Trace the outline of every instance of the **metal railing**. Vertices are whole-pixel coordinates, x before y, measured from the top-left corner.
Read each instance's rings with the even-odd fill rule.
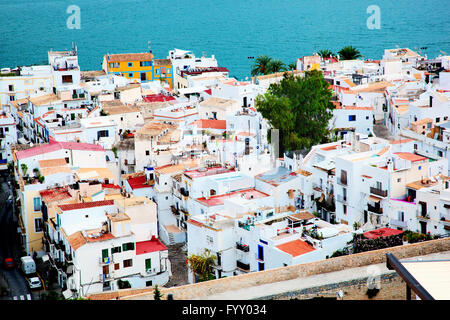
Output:
[[[388,190],[387,192],[387,190],[383,190],[375,187],[370,187],[370,193],[383,197],[387,197]]]

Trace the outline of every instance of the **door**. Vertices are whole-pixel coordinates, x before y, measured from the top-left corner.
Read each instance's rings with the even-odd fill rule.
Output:
[[[146,77],[146,73],[144,72],[143,71],[140,75],[141,82],[142,81],[146,81],[147,80]]]
[[[260,262],[258,264],[258,271],[263,271],[264,269],[264,263]]]
[[[264,260],[264,247],[262,245],[258,245],[258,259],[260,260]]]
[[[421,232],[422,234],[426,234],[427,227],[426,229],[426,227],[427,223],[424,221],[420,221],[421,228]]]
[[[247,97],[244,97],[243,100],[243,107],[247,107]]]

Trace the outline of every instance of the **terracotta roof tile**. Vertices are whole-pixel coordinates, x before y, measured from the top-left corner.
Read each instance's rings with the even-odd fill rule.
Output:
[[[300,240],[295,240],[277,246],[275,247],[282,251],[287,253],[294,257],[316,250],[313,247],[304,241]]]
[[[83,209],[95,207],[105,206],[112,205],[114,204],[114,200],[103,200],[101,201],[84,202],[80,203],[72,204],[67,204],[59,205],[59,208],[63,211],[67,211]]]

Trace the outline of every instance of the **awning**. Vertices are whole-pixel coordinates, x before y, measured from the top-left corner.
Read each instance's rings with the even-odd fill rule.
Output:
[[[378,202],[376,203],[381,202],[379,201],[383,199],[378,197],[377,197],[370,195],[368,199],[369,200],[374,202]]]

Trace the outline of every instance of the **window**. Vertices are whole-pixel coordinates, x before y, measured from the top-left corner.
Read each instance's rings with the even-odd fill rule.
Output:
[[[9,128],[7,126],[5,129],[5,132],[9,132]]]
[[[404,221],[404,212],[402,211],[398,211],[398,220],[400,221]]]
[[[109,256],[108,255],[108,249],[102,249],[102,259],[104,262],[108,260]]]
[[[122,246],[123,251],[135,250],[134,249],[134,243],[132,242],[128,243],[124,243]]]
[[[161,74],[165,74],[166,72],[166,68],[165,67],[161,67],[160,70]]]
[[[10,91],[14,91],[14,85],[8,85],[8,90]]]
[[[171,74],[171,69],[169,68],[166,69],[166,74],[169,74],[167,75]]]
[[[132,267],[132,259],[126,259],[128,260],[124,260],[123,263],[123,267],[125,268]]]
[[[114,266],[114,270],[119,270],[120,268],[120,264],[119,263],[115,263]]]
[[[133,62],[128,62],[128,67],[133,67]]]
[[[151,259],[149,258],[150,259],[146,259],[145,262],[145,268],[146,270],[150,270],[151,268]]]
[[[401,182],[401,178],[399,178],[398,177],[397,182]]]
[[[109,137],[109,131],[107,130],[101,130],[97,132],[97,136],[98,140],[102,137]]]
[[[356,121],[356,115],[349,115],[349,121]]]
[[[147,73],[143,72],[141,74],[140,72],[140,77],[141,81],[146,81],[147,79],[146,78],[146,74]]]
[[[63,76],[62,77],[62,83],[71,83],[73,82],[72,77],[72,75],[65,75]]]
[[[15,101],[16,100],[14,95],[10,95],[12,96],[9,96],[9,100],[11,101]]]
[[[140,64],[141,67],[146,66],[151,66],[151,61],[141,61]]]
[[[112,68],[119,68],[120,64],[117,62],[115,63],[109,63],[109,67]]]
[[[42,232],[43,230],[43,219],[41,218],[35,218],[35,232]]]
[[[437,123],[440,122],[440,118],[438,117],[437,117],[435,122]]]
[[[133,77],[133,73],[128,73],[128,77],[132,78]]]
[[[152,286],[152,281],[150,280],[151,281],[146,281],[146,286],[149,287],[147,286]]]
[[[149,150],[146,150],[146,155],[148,156],[150,154]]]
[[[159,69],[155,69],[155,75],[159,75],[160,74],[160,70]]]
[[[369,120],[369,116],[366,116],[366,120]]]
[[[114,247],[111,249],[111,253],[113,254],[116,253],[120,253],[122,248],[119,246],[118,247]]]
[[[343,205],[343,211],[344,215],[347,214],[347,206],[345,205]]]
[[[34,198],[33,199],[34,211],[37,212],[35,211],[40,211],[41,209],[41,199],[40,197],[36,197]]]

